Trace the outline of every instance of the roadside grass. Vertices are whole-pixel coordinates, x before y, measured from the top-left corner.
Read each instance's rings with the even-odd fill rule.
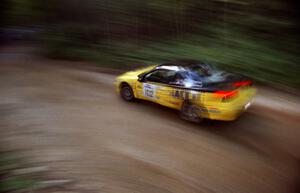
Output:
[[[29,167],[25,165],[25,163],[22,158],[19,158],[13,154],[0,152],[0,174],[1,178],[0,183],[0,192],[23,192],[31,190],[36,187],[39,181],[37,177],[32,175],[29,173],[17,173],[23,168]]]

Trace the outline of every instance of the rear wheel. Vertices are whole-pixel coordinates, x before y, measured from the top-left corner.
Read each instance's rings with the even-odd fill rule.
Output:
[[[188,121],[196,123],[200,123],[203,119],[203,118],[199,116],[199,107],[198,109],[197,105],[193,104],[189,101],[184,101],[182,105],[182,107],[180,113],[181,118]]]
[[[128,84],[125,84],[121,85],[121,88],[120,93],[122,98],[127,101],[132,101],[136,98],[134,98],[134,94],[132,89]]]

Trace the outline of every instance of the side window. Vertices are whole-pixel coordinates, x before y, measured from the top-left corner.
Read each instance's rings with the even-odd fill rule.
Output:
[[[180,72],[176,72],[172,77],[170,80],[169,84],[172,85],[178,86],[182,86],[184,81],[184,75]]]
[[[168,84],[173,81],[173,80],[175,77],[176,71],[162,69],[158,69],[160,70],[157,70],[153,72],[148,74],[145,79],[146,81],[155,82],[161,83]]]

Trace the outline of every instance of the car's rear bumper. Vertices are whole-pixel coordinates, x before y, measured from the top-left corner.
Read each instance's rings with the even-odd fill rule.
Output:
[[[236,119],[244,112],[250,107],[252,102],[250,101],[243,106],[243,107],[231,109],[227,109],[213,108],[210,109],[210,108],[207,109],[207,113],[205,113],[201,114],[202,117],[214,120],[231,121],[235,120]]]
[[[216,120],[231,121],[236,119],[251,106],[252,102],[252,100],[256,92],[256,89],[252,88],[253,89],[248,89],[244,91],[242,91],[240,95],[237,99],[227,103],[221,103],[207,106],[204,110],[200,111],[199,115],[205,118]]]

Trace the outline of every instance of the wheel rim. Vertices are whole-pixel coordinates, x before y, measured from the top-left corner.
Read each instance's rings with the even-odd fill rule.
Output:
[[[132,98],[133,96],[131,91],[129,87],[124,87],[122,90],[122,96],[127,100],[133,99]]]
[[[187,107],[187,111],[185,112],[187,112],[187,116],[192,119],[194,120],[194,119],[198,118],[197,112],[196,111],[196,107],[195,109],[194,105],[191,105]]]
[[[197,112],[199,111],[198,110],[197,107],[194,105],[185,104],[183,108],[183,118],[190,121],[194,122],[198,122],[201,120],[201,116],[200,118]]]

